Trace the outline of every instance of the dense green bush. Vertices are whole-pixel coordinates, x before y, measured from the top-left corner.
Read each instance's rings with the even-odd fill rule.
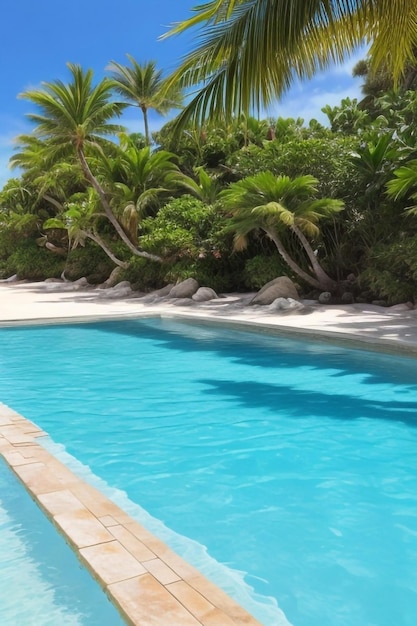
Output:
[[[268,282],[280,276],[286,275],[292,278],[292,274],[287,264],[277,255],[268,256],[259,255],[247,260],[244,267],[243,275],[245,286],[251,289],[259,289]]]
[[[76,280],[82,277],[86,277],[89,283],[94,284],[98,284],[104,282],[109,276],[115,265],[111,260],[99,246],[93,243],[87,242],[85,247],[78,247],[70,251],[68,255],[65,267],[65,277],[70,280]]]
[[[39,247],[34,240],[22,240],[9,257],[0,270],[4,277],[17,274],[18,278],[36,281],[52,277],[56,278],[61,276],[65,263],[65,259],[44,248]]]
[[[128,268],[123,270],[120,275],[120,280],[125,280],[130,281],[134,288],[143,291],[148,291],[162,287],[166,285],[168,281],[165,280],[166,265],[140,257],[136,256],[130,259]]]
[[[410,237],[405,237],[391,244],[380,245],[374,248],[367,259],[367,268],[359,275],[359,282],[362,289],[371,291],[375,299],[385,299],[388,304],[395,304],[407,301],[414,301],[417,293],[417,235]]]

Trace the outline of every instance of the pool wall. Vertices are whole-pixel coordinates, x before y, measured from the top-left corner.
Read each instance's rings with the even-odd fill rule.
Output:
[[[233,600],[112,502],[100,492],[77,477],[62,463],[37,443],[36,439],[46,434],[35,425],[5,405],[0,403],[0,454],[34,499],[73,549],[80,560],[99,583],[120,612],[127,623],[133,626],[164,626],[171,624],[186,626],[205,626],[260,625],[257,621]]]

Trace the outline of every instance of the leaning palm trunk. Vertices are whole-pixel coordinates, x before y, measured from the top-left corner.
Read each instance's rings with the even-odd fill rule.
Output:
[[[81,147],[78,146],[77,153],[81,166],[83,172],[86,177],[98,194],[103,208],[107,217],[124,243],[125,243],[134,255],[158,262],[162,262],[161,257],[136,248],[129,238],[120,224],[114,215],[106,196],[105,192],[91,171],[88,164],[83,151]]]
[[[319,283],[321,289],[332,291],[336,288],[337,282],[330,277],[328,275],[321,266],[310,244],[302,231],[295,224],[290,227],[291,229],[298,238],[310,261],[313,270]]]
[[[268,236],[274,243],[279,253],[289,267],[301,278],[306,282],[312,286],[318,289],[322,289],[326,290],[328,288],[322,284],[317,276],[317,279],[312,276],[302,269],[291,257],[286,250],[276,230],[270,227],[265,231]]]
[[[116,265],[125,269],[129,266],[128,262],[124,262],[117,258],[111,250],[103,240],[97,233],[90,232],[86,232],[85,235],[94,242],[101,247],[106,254]]]

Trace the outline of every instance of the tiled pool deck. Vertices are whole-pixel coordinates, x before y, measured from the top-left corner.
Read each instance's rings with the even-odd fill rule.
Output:
[[[225,593],[210,582],[163,543],[130,517],[100,492],[77,477],[64,465],[37,443],[36,439],[45,434],[40,429],[5,405],[0,404],[0,453],[36,501],[55,525],[119,610],[128,624],[139,626],[222,626],[243,625],[254,626],[260,624]]]
[[[208,580],[100,492],[80,479],[38,443],[37,439],[46,433],[5,405],[0,404],[0,453],[31,494],[69,543],[118,608],[128,624],[140,626],[223,626],[242,625],[255,626],[258,622],[225,593]],[[102,301],[93,291],[73,292],[46,291],[44,284],[0,285],[0,325],[133,317],[156,315],[167,315],[268,329],[353,342],[365,342],[365,347],[417,354],[417,310],[386,310],[370,306],[312,308],[304,314],[277,315],[249,308],[224,311],[225,300],[191,309],[170,304],[145,306],[136,299]]]

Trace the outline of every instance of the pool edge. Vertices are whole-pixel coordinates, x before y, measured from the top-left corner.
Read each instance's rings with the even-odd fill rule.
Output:
[[[97,489],[83,481],[35,440],[47,433],[9,407],[0,402],[0,453],[9,467],[74,551],[79,559],[97,581],[130,626],[164,626],[168,623],[184,626],[260,626],[259,622],[223,591],[211,582]]]

